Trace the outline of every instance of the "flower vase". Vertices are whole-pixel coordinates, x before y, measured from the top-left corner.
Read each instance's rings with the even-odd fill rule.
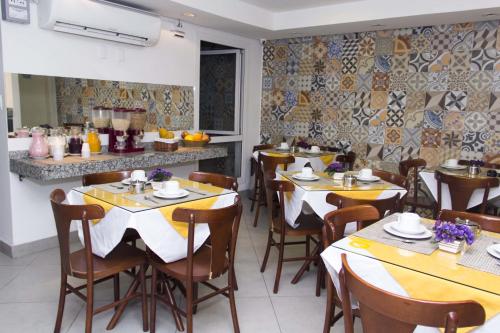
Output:
[[[438,246],[440,250],[446,251],[452,253],[456,253],[454,254],[461,252],[464,247],[465,241],[463,240],[454,240],[456,241],[450,243],[442,241],[438,242]]]

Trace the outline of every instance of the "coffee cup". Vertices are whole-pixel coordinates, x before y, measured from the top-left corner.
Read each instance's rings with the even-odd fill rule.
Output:
[[[313,176],[313,169],[310,167],[305,167],[303,168],[302,169],[301,174],[303,177],[307,177],[309,178]]]
[[[175,194],[179,193],[180,186],[178,181],[165,181],[167,182],[163,182],[163,186],[162,191],[166,194]]]
[[[358,176],[365,179],[367,178],[371,178],[372,176],[372,169],[366,168],[364,168],[360,170]]]
[[[320,147],[318,146],[311,146],[310,151],[314,153],[319,153],[320,151]]]
[[[403,232],[413,234],[418,233],[421,231],[420,224],[420,218],[418,214],[406,212],[404,213],[399,214],[396,225],[398,230],[402,231]]]
[[[133,170],[131,174],[131,180],[134,181],[145,181],[146,179],[146,174],[144,170]]]
[[[458,164],[458,160],[456,159],[449,159],[446,161],[446,165],[452,167],[456,167]]]
[[[280,149],[286,150],[284,149],[289,149],[288,143],[286,142],[281,142],[279,148],[280,146]]]

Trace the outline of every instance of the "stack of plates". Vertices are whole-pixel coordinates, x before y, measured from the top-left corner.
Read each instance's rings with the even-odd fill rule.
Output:
[[[367,177],[362,177],[358,175],[357,179],[360,181],[365,182],[376,182],[380,180],[380,177],[372,175]]]
[[[463,170],[467,168],[467,166],[465,165],[453,165],[441,164],[441,167],[446,169],[453,170]]]
[[[413,239],[424,239],[429,238],[434,234],[429,230],[425,226],[421,224],[419,229],[411,232],[398,228],[398,222],[394,221],[384,225],[383,228],[386,232],[392,235],[404,238]]]
[[[300,173],[298,173],[293,175],[292,174],[292,178],[302,181],[315,181],[320,179],[320,177],[314,174],[310,176],[305,176]]]
[[[189,193],[187,190],[183,189],[179,189],[177,193],[169,193],[162,191],[164,190],[154,191],[153,194],[154,196],[159,198],[166,199],[177,199],[185,197],[189,195]]]

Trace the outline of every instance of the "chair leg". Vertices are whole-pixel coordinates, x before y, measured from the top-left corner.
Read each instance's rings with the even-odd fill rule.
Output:
[[[87,286],[86,290],[87,290],[86,311],[86,316],[85,333],[91,333],[92,331],[93,310],[93,300],[94,296],[93,289],[93,281],[87,281]]]
[[[177,310],[177,305],[168,281],[166,281],[165,284],[165,291],[169,301],[172,306],[172,314],[176,323],[176,327],[178,331],[184,331],[184,326]]]
[[[193,284],[187,283],[186,286],[186,317],[187,333],[192,333],[193,331]]]
[[[235,333],[239,333],[240,332],[239,327],[236,308],[234,292],[234,281],[235,283],[234,276],[234,270],[232,270],[230,279],[231,279],[230,283],[230,287],[228,292],[229,294],[229,300],[230,304],[233,327]]]
[[[270,230],[269,232],[265,255],[260,270],[262,274],[265,270],[267,263],[270,251],[272,239],[272,231]]]
[[[113,279],[114,295],[114,301],[117,302],[120,298],[120,284],[119,273],[115,275],[114,275]],[[116,307],[115,305],[115,310],[119,309],[118,308],[118,304]]]
[[[193,283],[193,289],[192,287],[193,293],[193,299],[197,299],[198,297],[198,283]],[[197,312],[197,305],[193,305],[193,314],[196,314]]]
[[[252,203],[251,206],[250,211],[253,212],[255,204],[257,200],[258,196],[258,192],[260,189],[258,175],[258,169],[255,174],[254,181],[254,191],[252,199]]]
[[[147,268],[147,267],[146,263],[140,267],[139,275],[141,287],[142,312],[143,326],[143,331],[146,332],[149,330],[148,319],[147,298],[147,290],[146,285],[145,272]]]
[[[280,241],[278,249],[279,249],[279,254],[277,267],[275,281],[273,291],[276,294],[278,292],[280,279],[282,269],[284,250],[284,242],[285,238],[284,235],[280,235]]]
[[[54,329],[54,333],[59,333],[61,328],[62,321],[65,304],[66,288],[67,280],[67,276],[65,273],[61,273],[60,291],[59,295],[59,299],[58,308],[55,327]]]
[[[309,257],[310,253],[310,237],[308,234],[306,237],[306,242],[305,246],[306,252],[306,257]],[[310,265],[307,265],[306,270],[307,271],[311,270],[310,269]]]
[[[157,298],[156,300],[157,284],[157,270],[156,270],[153,265],[152,269],[151,278],[151,299],[150,312],[150,331],[151,333],[155,333],[156,319],[156,306]]]
[[[259,218],[262,196],[261,190],[259,190],[259,191],[256,198],[257,206],[255,213],[255,215],[253,225],[255,228],[257,225],[257,223]]]
[[[236,290],[238,290],[238,285],[235,272],[233,269],[233,282],[234,290],[238,291]]]
[[[331,325],[332,319],[335,313],[334,301],[334,297],[333,292],[330,287],[330,283],[329,282],[327,289],[327,298],[326,311],[325,315],[323,333],[329,333]]]

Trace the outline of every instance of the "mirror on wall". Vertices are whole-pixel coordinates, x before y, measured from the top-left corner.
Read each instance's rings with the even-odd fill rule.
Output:
[[[155,131],[161,127],[171,130],[183,130],[193,128],[194,118],[194,98],[193,87],[119,81],[76,78],[9,73],[4,73],[5,87],[5,104],[9,127],[11,133],[24,126],[30,128],[36,126],[53,127],[79,125],[84,125],[86,121],[91,122],[91,110],[95,107],[100,106],[110,108],[143,108],[147,111],[145,131]]]

